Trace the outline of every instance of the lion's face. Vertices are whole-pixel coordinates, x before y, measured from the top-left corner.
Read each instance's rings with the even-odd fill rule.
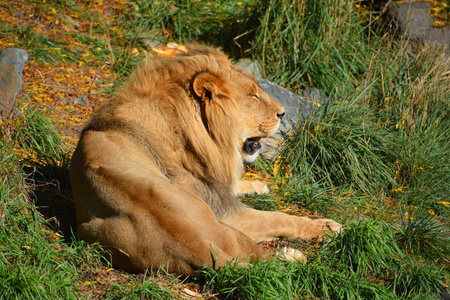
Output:
[[[239,151],[243,160],[247,163],[251,163],[255,161],[259,154],[261,148],[260,139],[273,135],[276,131],[285,112],[284,108],[281,104],[270,97],[259,85],[255,77],[248,73],[243,71],[227,62],[227,66],[222,65],[221,68],[222,73],[206,71],[199,74],[194,78],[192,86],[194,93],[202,101],[207,121],[207,126],[210,131],[215,137],[219,136],[218,132],[237,132],[238,144]],[[226,134],[220,143],[224,144],[226,139],[230,139]],[[212,133],[213,128],[218,129]]]
[[[255,78],[249,74],[245,73],[239,79],[239,90],[243,92],[237,98],[240,115],[239,137],[241,146],[240,151],[241,155],[246,163],[251,163],[255,161],[259,154],[261,148],[260,139],[266,137],[273,135],[279,127],[282,118],[285,112],[284,108],[281,104],[270,97],[258,84]]]

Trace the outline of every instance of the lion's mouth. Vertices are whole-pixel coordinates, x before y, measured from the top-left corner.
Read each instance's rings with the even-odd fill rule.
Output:
[[[245,142],[243,147],[244,147],[245,152],[246,152],[251,155],[255,154],[260,148],[261,150],[261,145],[260,143],[261,137],[251,137],[253,138],[248,138]]]

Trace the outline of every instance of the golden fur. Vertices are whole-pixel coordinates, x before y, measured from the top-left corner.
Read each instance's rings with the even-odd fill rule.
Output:
[[[138,69],[114,97],[96,112],[81,134],[80,140],[71,162],[70,173],[77,214],[78,235],[86,241],[97,242],[111,250],[113,263],[118,267],[138,272],[147,268],[164,266],[170,272],[188,274],[206,264],[220,266],[236,257],[241,259],[265,257],[270,255],[255,243],[279,236],[307,238],[321,234],[324,230],[339,231],[341,226],[332,220],[315,220],[278,213],[257,211],[244,206],[237,199],[237,193],[265,192],[267,187],[259,182],[247,183],[239,182],[243,159],[252,162],[259,152],[259,139],[273,134],[277,129],[285,109],[261,89],[254,77],[232,65],[226,56],[219,50],[204,46],[195,46],[186,54],[171,58],[159,58]],[[304,259],[300,253],[288,252],[294,257]]]

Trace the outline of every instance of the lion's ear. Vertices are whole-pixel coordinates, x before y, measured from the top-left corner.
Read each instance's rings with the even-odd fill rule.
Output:
[[[200,98],[205,101],[211,101],[218,93],[221,80],[212,74],[207,72],[204,72],[199,74],[194,78],[193,83],[193,89],[195,94]]]

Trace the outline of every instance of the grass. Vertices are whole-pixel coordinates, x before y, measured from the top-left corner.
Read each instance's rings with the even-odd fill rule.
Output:
[[[285,299],[317,297],[328,299],[430,299],[435,298],[443,284],[444,276],[440,267],[424,262],[418,263],[408,259],[397,244],[391,225],[381,222],[371,221],[349,223],[346,231],[326,244],[320,251],[306,266],[277,259],[258,262],[251,268],[247,268],[231,263],[219,271],[207,269],[197,272],[195,279],[203,283],[206,289],[220,293],[226,299]]]
[[[262,60],[267,78],[296,92],[309,87],[318,87],[329,99],[319,112],[298,125],[299,130],[285,141],[276,162],[260,161],[256,167],[271,180],[272,194],[245,199],[247,204],[260,209],[283,209],[333,218],[345,225],[344,233],[325,242],[290,242],[308,253],[308,262],[305,266],[280,260],[260,261],[250,268],[244,268],[232,262],[220,270],[203,269],[185,281],[159,271],[153,274],[127,274],[112,268],[102,258],[105,254],[98,246],[85,244],[73,235],[74,215],[67,167],[72,147],[67,144],[55,118],[65,107],[54,102],[40,102],[42,92],[52,99],[53,87],[35,92],[28,87],[34,83],[24,82],[25,93],[19,105],[20,116],[2,122],[0,141],[0,298],[95,298],[162,299],[181,298],[180,293],[185,287],[199,290],[205,297],[236,299],[344,299],[435,299],[448,293],[450,266],[449,258],[450,150],[448,141],[450,126],[449,62],[441,58],[445,52],[438,48],[424,47],[417,52],[411,52],[406,41],[395,40],[379,31],[380,23],[375,17],[361,19],[353,1],[303,1],[293,0],[271,1],[223,1],[218,4],[206,1],[121,1],[92,3],[49,0],[0,4],[0,44],[6,47],[23,47],[30,53],[30,62],[44,77],[48,74],[72,74],[70,70],[83,70],[92,75],[80,86],[94,104],[101,95],[114,89],[136,64],[147,58],[158,43],[200,41],[222,46],[233,58],[252,57]],[[65,78],[65,88],[78,81]],[[49,66],[60,73],[48,73]],[[109,84],[95,86],[96,81]],[[98,74],[113,74],[104,78]],[[71,115],[77,109],[69,107]]]

